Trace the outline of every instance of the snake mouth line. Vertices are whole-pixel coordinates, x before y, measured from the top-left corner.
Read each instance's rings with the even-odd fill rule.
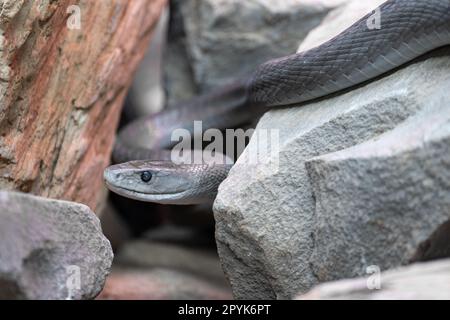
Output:
[[[166,196],[170,196],[179,195],[185,192],[186,190],[175,192],[155,193],[137,192],[139,191],[128,189],[129,188],[119,187],[115,186],[106,180],[105,181],[106,186],[110,189],[110,190],[119,194],[124,193],[139,196],[139,195],[154,196],[159,196],[161,197]]]

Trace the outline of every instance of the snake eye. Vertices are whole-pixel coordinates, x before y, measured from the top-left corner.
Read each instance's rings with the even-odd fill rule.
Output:
[[[150,171],[146,171],[141,174],[141,180],[146,183],[150,182],[152,178],[152,173]]]

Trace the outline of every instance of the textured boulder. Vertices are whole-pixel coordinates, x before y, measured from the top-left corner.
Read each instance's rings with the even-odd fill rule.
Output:
[[[156,21],[166,0],[104,0],[100,1],[82,0],[39,1],[29,0],[0,0],[0,189],[16,190],[32,193],[36,195],[85,203],[93,209],[98,210],[104,199],[102,171],[108,164],[122,104],[133,74],[147,47]]]
[[[50,200],[24,194],[16,193],[0,192],[0,299],[90,299],[95,297],[102,289],[111,265],[113,256],[109,241],[103,236],[98,219],[92,211],[84,205],[62,201]]]
[[[176,13],[172,22],[173,34],[170,38],[168,57],[169,62],[167,81],[170,100],[175,100],[171,97],[186,98],[197,91],[204,92],[210,88],[224,84],[238,77],[252,72],[256,66],[271,59],[291,54],[296,51],[300,42],[305,38],[309,31],[316,27],[331,10],[343,4],[349,0],[298,0],[282,1],[260,0],[252,1],[230,0],[183,0],[173,2],[173,6]],[[187,85],[183,85],[181,81],[182,78]]]
[[[445,237],[448,241],[448,229],[444,226],[450,222],[450,98],[443,88],[431,88],[420,102],[424,109],[392,130],[356,146],[308,160],[307,167],[312,184],[315,201],[315,211],[314,250],[310,262],[313,272],[320,282],[363,274],[365,266],[375,265],[385,270],[417,260],[432,259],[450,256],[450,242],[440,240]],[[444,83],[447,87],[450,83],[450,75]]]
[[[450,300],[450,260],[442,260],[442,261],[423,263],[384,272],[379,275],[375,274],[367,278],[347,280],[343,280],[319,285],[308,293],[297,298],[303,300],[313,300],[321,299],[325,300],[336,299],[381,300]]]
[[[381,79],[343,94],[298,108],[271,111],[262,118],[257,129],[275,129],[279,132],[278,153],[259,150],[260,155],[266,155],[265,163],[254,165],[248,164],[253,140],[220,188],[214,207],[217,224],[216,235],[220,257],[236,298],[291,298],[299,292],[305,292],[320,281],[356,276],[365,273],[367,266],[378,263],[382,268],[396,266],[428,256],[441,256],[449,243],[442,240],[445,221],[449,219],[448,160],[449,156],[447,116],[450,112],[450,99],[447,91],[450,84],[450,60],[448,51],[444,50]],[[430,124],[434,115],[440,117],[441,128],[430,125],[418,126],[422,122]],[[348,161],[331,162],[335,155],[348,155]],[[360,150],[359,155],[351,159],[352,151]],[[412,122],[404,121],[414,115]],[[385,247],[393,242],[399,245]],[[340,193],[347,197],[341,200]],[[366,146],[352,147],[361,144]]]

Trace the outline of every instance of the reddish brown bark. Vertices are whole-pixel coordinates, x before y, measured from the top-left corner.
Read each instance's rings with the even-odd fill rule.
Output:
[[[14,0],[0,0],[0,124],[0,189],[18,190],[43,196],[85,203],[95,210],[104,199],[102,172],[108,163],[122,103],[134,72],[147,47],[154,27],[166,0],[64,0],[56,1]],[[70,5],[78,5],[81,10],[81,29],[69,29],[66,22],[76,14],[66,12]]]

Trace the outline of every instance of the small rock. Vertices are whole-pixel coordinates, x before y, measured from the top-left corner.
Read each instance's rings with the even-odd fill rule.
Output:
[[[114,269],[108,278],[104,289],[97,299],[104,300],[228,300],[232,298],[231,292],[216,286],[196,276],[178,271],[162,269],[155,269],[149,270],[126,268]]]
[[[213,248],[191,246],[184,240],[192,238],[192,233],[186,229],[175,226],[163,226],[158,229],[147,233],[143,239],[128,243],[121,248],[116,256],[114,269],[111,275],[107,280],[104,291],[100,294],[99,299],[127,299],[149,300],[160,299],[164,300],[181,299],[232,299],[231,290],[222,270],[217,253]]]
[[[103,236],[98,219],[92,211],[86,206],[75,203],[46,199],[24,194],[9,192],[0,192],[0,294],[0,299],[92,299],[101,291],[112,262],[113,256],[109,241]]]
[[[229,288],[229,285],[224,276],[219,259],[215,250],[203,248],[186,247],[179,244],[169,243],[160,243],[141,240],[132,242],[123,246],[117,255],[115,261],[119,265],[133,266],[148,269],[153,269],[157,268],[173,270],[193,274],[221,285],[225,288]]]
[[[185,247],[208,248],[215,248],[214,228],[197,228],[194,226],[180,226],[168,223],[160,226],[145,233],[143,237],[145,241],[161,243],[182,245]]]
[[[325,300],[337,299],[368,300],[450,300],[450,260],[442,260],[442,261],[423,263],[384,272],[379,275],[375,274],[367,278],[347,280],[343,280],[319,285],[307,294],[297,297],[301,300],[316,300],[320,299]]]

